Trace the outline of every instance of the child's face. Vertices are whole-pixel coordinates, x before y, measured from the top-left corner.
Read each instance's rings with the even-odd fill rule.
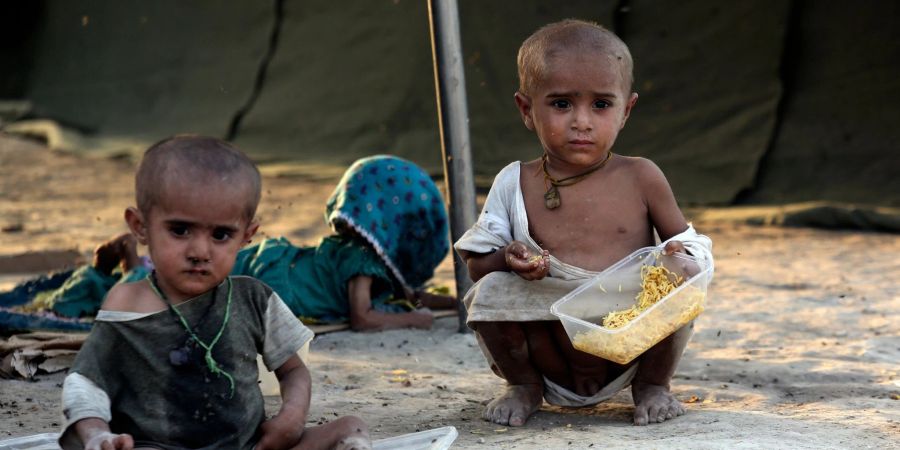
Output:
[[[221,283],[231,272],[238,252],[250,239],[257,229],[259,224],[246,219],[246,206],[240,199],[247,197],[233,186],[198,185],[194,184],[171,190],[179,195],[169,195],[151,209],[148,218],[132,207],[126,213],[126,219],[140,243],[148,245],[160,287],[171,301],[177,302],[198,296]]]
[[[619,132],[623,127],[638,96],[629,92],[618,63],[612,62],[604,55],[568,52],[554,57],[547,61],[548,67],[546,76],[536,87],[530,96],[516,92],[516,102],[526,126],[537,134],[545,151],[555,161],[562,162],[575,166],[589,166],[601,160],[612,147]]]

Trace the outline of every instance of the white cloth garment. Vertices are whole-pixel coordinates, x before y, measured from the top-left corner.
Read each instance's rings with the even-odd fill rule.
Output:
[[[617,393],[630,385],[636,374],[639,364],[634,364],[618,377],[602,388],[595,394],[591,396],[583,396],[570,391],[563,387],[544,377],[544,398],[550,405],[569,407],[578,407],[591,406],[602,402],[612,397]]]
[[[550,305],[598,273],[567,264],[550,255],[550,265],[549,276],[537,281],[528,281],[511,272],[494,272],[483,277],[469,290],[464,299],[468,312],[468,323],[483,321],[520,321],[557,320],[549,311]],[[541,248],[528,233],[528,219],[520,186],[520,162],[516,161],[501,170],[496,177],[477,221],[454,245],[455,250],[477,253],[491,253],[515,240],[522,242],[534,252],[541,253]],[[695,257],[703,267],[713,266],[712,243],[709,238],[697,233],[690,224],[686,230],[663,243],[673,240],[681,241],[688,252]]]

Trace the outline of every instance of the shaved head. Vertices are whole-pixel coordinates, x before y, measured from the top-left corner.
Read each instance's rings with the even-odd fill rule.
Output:
[[[178,191],[187,187],[201,186],[209,188],[224,187],[238,190],[243,197],[235,200],[246,202],[245,213],[248,220],[253,220],[261,195],[261,178],[258,170],[252,161],[242,152],[227,142],[216,138],[194,135],[177,135],[154,144],[145,152],[137,172],[135,184],[137,207],[146,216],[169,195],[178,195]]]
[[[625,83],[626,95],[631,92],[633,81],[633,63],[631,55],[625,43],[611,31],[595,23],[572,19],[568,19],[543,26],[525,40],[519,49],[517,60],[520,92],[526,95],[532,95],[534,91],[546,78],[555,57],[571,53],[604,57],[612,64],[618,65]]]

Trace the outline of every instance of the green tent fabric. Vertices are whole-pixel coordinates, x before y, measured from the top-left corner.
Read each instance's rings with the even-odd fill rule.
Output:
[[[440,155],[426,2],[412,1],[333,2],[326,0],[284,1],[282,25],[277,51],[268,68],[264,87],[252,110],[245,117],[235,140],[236,144],[263,159],[289,160],[304,163],[331,163],[345,166],[360,157],[388,153],[409,159],[432,170],[440,170]]]
[[[775,126],[775,112],[782,91],[777,77],[789,2],[748,1],[723,3],[698,0],[679,2],[677,7],[660,8],[657,1],[631,1],[631,10],[625,17],[623,35],[635,59],[635,91],[639,93],[639,100],[617,144],[623,153],[645,156],[656,162],[664,171],[682,204],[728,204],[743,190],[753,185],[759,159],[765,153]]]
[[[790,94],[786,97],[777,135],[770,153],[763,161],[757,187],[747,199],[756,203],[780,203],[822,199],[846,202],[864,202],[883,205],[900,205],[900,106],[900,26],[900,2],[846,2],[824,0],[797,2],[796,27],[789,41],[786,87]]]
[[[151,142],[175,133],[190,132],[224,136],[234,114],[249,98],[260,58],[266,47],[273,20],[271,3],[263,2],[244,2],[238,7],[227,7],[213,0],[186,2],[171,0],[149,2],[125,0],[113,1],[41,2],[40,21],[35,32],[33,58],[24,96],[33,102],[35,116],[52,119],[88,134],[124,137]]]
[[[396,1],[348,2],[337,8],[326,0],[286,1],[277,54],[268,69],[266,84],[254,108],[243,122],[235,143],[263,159],[289,160],[298,162],[348,164],[358,158],[378,153],[390,153],[416,162],[434,174],[442,172],[427,6],[425,2],[404,0]],[[542,152],[536,138],[522,126],[512,98],[517,88],[516,56],[520,42],[541,25],[572,16],[611,25],[615,3],[583,0],[552,7],[540,0],[511,3],[468,1],[460,2],[461,21],[474,166],[479,179],[485,186],[499,169],[512,160],[536,158]]]
[[[665,171],[682,205],[762,204],[819,200],[890,206],[900,205],[900,163],[896,150],[900,136],[900,26],[900,5],[890,2],[793,1],[789,2],[688,0],[679,2],[576,0],[562,4],[545,0],[514,2],[459,1],[475,176],[483,187],[510,160],[536,158],[541,152],[536,138],[522,126],[511,97],[517,87],[515,57],[521,41],[541,25],[569,17],[594,20],[620,33],[633,52],[639,102],[615,149],[623,154],[649,156]],[[211,1],[77,1],[16,4],[0,23],[22,18],[2,34],[27,34],[18,47],[2,49],[0,56],[21,64],[0,65],[0,100],[27,100],[32,106],[30,118],[50,119],[89,138],[74,146],[95,148],[105,140],[129,140],[132,151],[171,134],[188,131],[230,138],[259,161],[307,165],[320,174],[330,164],[335,175],[358,157],[388,152],[409,159],[437,176],[442,171],[426,1],[406,0],[343,2],[313,0],[225,3]]]

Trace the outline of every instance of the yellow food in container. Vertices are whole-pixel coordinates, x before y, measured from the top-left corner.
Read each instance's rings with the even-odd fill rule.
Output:
[[[558,301],[551,308],[551,312],[559,317],[576,349],[622,364],[628,363],[657,343],[693,320],[703,311],[710,272],[708,268],[689,278],[683,271],[689,263],[697,263],[694,258],[685,254],[662,255],[658,248],[648,247],[636,251]],[[604,289],[603,284],[619,287],[618,291]]]

